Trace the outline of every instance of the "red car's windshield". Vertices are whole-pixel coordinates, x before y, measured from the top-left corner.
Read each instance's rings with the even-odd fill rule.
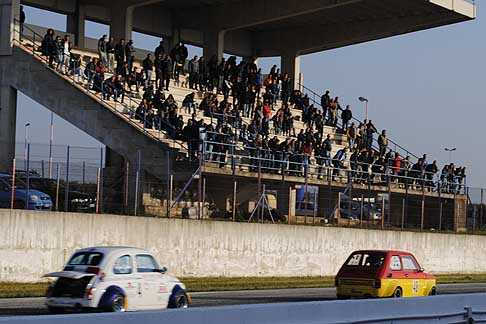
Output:
[[[371,252],[358,252],[352,254],[345,263],[343,267],[362,268],[368,268],[379,269],[383,266],[386,257],[385,253]]]

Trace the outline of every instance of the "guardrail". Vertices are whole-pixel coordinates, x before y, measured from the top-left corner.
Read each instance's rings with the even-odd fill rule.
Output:
[[[225,307],[192,308],[181,310],[168,310],[152,312],[124,313],[82,314],[48,316],[0,318],[0,324],[14,324],[18,323],[47,324],[67,323],[74,324],[109,324],[113,323],[120,324],[136,323],[153,324],[167,323],[192,324],[236,324],[240,323],[249,324],[257,323],[276,324],[362,324],[387,323],[391,324],[420,323],[441,323],[445,324],[460,323],[486,323],[486,294],[468,294],[466,295],[449,295],[403,299],[381,299],[295,303],[231,306]]]

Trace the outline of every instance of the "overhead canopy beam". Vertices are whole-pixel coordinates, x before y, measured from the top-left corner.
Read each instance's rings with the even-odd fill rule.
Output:
[[[347,22],[327,24],[308,28],[299,28],[276,31],[261,32],[256,35],[254,40],[258,56],[271,56],[279,54],[282,48],[290,47],[299,49],[298,54],[303,55],[312,53],[370,41],[404,34],[426,29],[464,21],[464,17],[459,16],[453,12],[444,12],[435,14],[427,13],[416,15],[398,16],[389,18],[381,17],[376,19],[360,20],[353,22]]]
[[[264,0],[250,0],[246,1],[226,1],[221,5],[210,7],[211,16],[216,18],[214,22],[217,25],[219,30],[229,31],[238,29],[242,29],[304,15],[312,14],[320,11],[365,1],[363,0]],[[187,16],[183,21],[184,25],[188,24],[197,25],[203,18],[199,14]]]

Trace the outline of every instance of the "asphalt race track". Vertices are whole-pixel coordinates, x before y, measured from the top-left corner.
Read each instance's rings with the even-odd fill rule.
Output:
[[[250,304],[293,302],[318,301],[334,300],[336,297],[334,288],[326,288],[314,289],[292,289],[270,290],[236,291],[192,293],[193,302],[192,307],[203,307]],[[0,299],[0,316],[8,316],[39,315],[49,314],[44,305],[44,298],[20,298],[16,299]],[[486,292],[486,283],[480,284],[452,284],[438,285],[439,294],[460,294]]]

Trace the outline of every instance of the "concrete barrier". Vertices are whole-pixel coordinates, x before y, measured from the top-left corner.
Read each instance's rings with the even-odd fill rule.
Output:
[[[73,324],[109,324],[113,323],[120,324],[138,323],[151,324],[169,323],[188,324],[251,324],[255,323],[276,324],[293,324],[386,323],[402,324],[415,323],[469,323],[486,321],[486,294],[472,294],[468,295],[452,295],[404,299],[360,300],[255,305],[203,308],[191,308],[184,310],[169,310],[154,312],[144,312],[120,314],[86,314],[6,318],[0,318],[0,324],[62,324],[66,323]]]
[[[153,252],[170,272],[179,276],[293,276],[334,275],[347,256],[355,249],[400,249],[414,252],[426,270],[435,273],[473,273],[486,272],[486,237],[482,236],[353,229],[342,228],[238,223],[226,222],[165,219],[87,214],[36,212],[20,210],[0,210],[0,281],[39,281],[43,274],[60,269],[73,251],[79,248],[96,245],[118,245],[142,247]]]

